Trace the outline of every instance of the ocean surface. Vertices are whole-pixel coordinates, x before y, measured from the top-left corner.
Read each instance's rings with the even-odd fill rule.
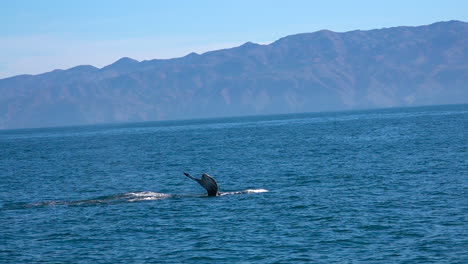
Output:
[[[214,119],[0,131],[0,263],[340,263],[468,263],[468,105],[442,106]],[[214,177],[225,195],[209,198],[201,186],[184,176],[183,171],[199,178],[204,171]]]

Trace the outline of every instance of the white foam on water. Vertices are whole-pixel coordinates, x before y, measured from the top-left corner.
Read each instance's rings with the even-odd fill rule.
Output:
[[[149,191],[144,191],[146,192],[139,192],[127,193],[128,199],[129,202],[144,201],[153,200],[157,200],[167,198],[172,196],[169,194],[153,192]]]
[[[268,192],[268,190],[264,189],[249,189],[241,191],[226,192],[222,192],[221,191],[220,196],[229,195],[246,194],[261,193]]]
[[[243,192],[248,193],[261,193],[268,192],[268,190],[264,189],[248,189]]]

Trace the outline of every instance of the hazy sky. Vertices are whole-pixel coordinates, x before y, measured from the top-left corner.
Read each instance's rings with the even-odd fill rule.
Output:
[[[340,32],[358,29],[370,29],[403,25],[414,26],[428,24],[439,21],[456,20],[468,21],[468,1],[462,0],[421,1],[417,0],[366,1],[354,0],[344,1],[322,0],[318,1],[308,0],[300,1],[250,0],[246,1],[200,0],[185,1],[179,0],[130,0],[126,1],[112,0],[5,0],[0,6],[0,78],[21,74],[34,74],[86,64],[102,67],[111,63],[122,57],[130,57],[138,60],[179,57],[194,51],[200,53],[210,50],[236,46],[248,41],[259,43],[269,43],[287,35],[326,29]]]

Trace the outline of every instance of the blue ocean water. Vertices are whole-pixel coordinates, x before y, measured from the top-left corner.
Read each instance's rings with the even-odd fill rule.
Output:
[[[468,135],[468,105],[443,106],[234,118],[110,125],[0,131],[0,262],[5,263],[350,263],[468,263]],[[213,176],[227,195],[211,197],[196,183],[183,176],[184,171],[199,177],[204,171]]]

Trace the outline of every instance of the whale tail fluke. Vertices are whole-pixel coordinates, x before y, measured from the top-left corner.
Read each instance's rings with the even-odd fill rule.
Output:
[[[193,180],[197,182],[204,188],[207,190],[208,196],[218,196],[219,194],[219,188],[217,182],[210,176],[206,173],[203,173],[201,180],[194,177],[189,174],[184,172],[184,175]]]
[[[184,171],[184,175],[193,180],[199,182],[200,180],[193,177],[189,174],[185,172]]]

